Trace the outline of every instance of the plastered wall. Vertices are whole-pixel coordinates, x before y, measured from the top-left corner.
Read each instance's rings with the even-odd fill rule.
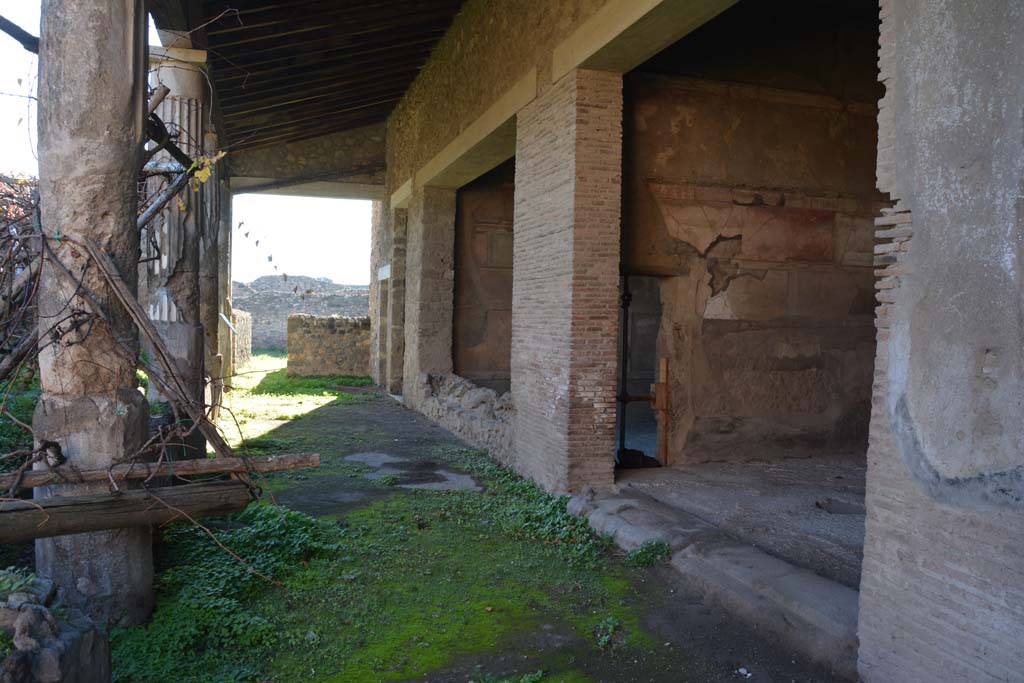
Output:
[[[661,276],[662,315],[656,352],[669,360],[670,391],[669,445],[674,457],[725,457],[756,455],[764,449],[863,444],[868,421],[872,364],[872,218],[883,204],[873,188],[874,106],[820,95],[714,80],[637,73],[627,80],[625,198],[623,257],[625,272]]]
[[[492,388],[500,394],[510,390],[513,232],[514,162],[510,161],[459,190],[456,195],[455,254],[453,330],[453,361],[455,373],[480,386]]]

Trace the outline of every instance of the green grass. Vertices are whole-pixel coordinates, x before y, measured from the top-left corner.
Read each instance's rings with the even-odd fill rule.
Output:
[[[387,499],[349,513],[343,526],[255,505],[236,520],[244,525],[221,532],[221,541],[259,571],[284,582],[284,589],[255,577],[193,527],[176,527],[165,536],[168,552],[158,583],[158,608],[151,626],[112,632],[116,681],[351,681],[402,680],[441,668],[460,657],[492,651],[518,634],[531,632],[555,618],[599,649],[610,649],[626,628],[639,628],[622,605],[625,581],[608,581],[604,544],[563,511],[565,503],[508,474],[485,479],[487,493],[417,491]],[[528,672],[516,680],[550,680]]]
[[[334,388],[340,386],[349,387],[360,387],[372,385],[372,380],[368,377],[339,376],[331,377],[288,377],[284,368],[267,373],[251,391],[252,395],[266,394],[287,396],[308,395],[335,395],[341,392]]]
[[[260,439],[285,424],[302,418],[314,410],[329,405],[353,404],[365,400],[362,396],[346,393],[336,387],[354,387],[371,385],[372,381],[366,377],[320,377],[314,378],[288,377],[284,367],[287,356],[275,353],[259,353],[232,379],[233,389],[225,394],[224,408],[218,424],[232,446],[248,450],[254,448],[253,441]]]

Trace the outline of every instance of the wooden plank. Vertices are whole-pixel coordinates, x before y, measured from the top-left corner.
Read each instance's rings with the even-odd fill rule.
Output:
[[[320,455],[313,453],[301,453],[247,458],[234,458],[192,459],[173,462],[120,464],[109,468],[78,470],[65,465],[49,470],[31,470],[21,474],[21,481],[15,473],[0,475],[0,490],[7,490],[16,483],[20,489],[59,484],[73,484],[102,481],[119,482],[129,479],[143,479],[176,476],[192,476],[222,473],[268,472],[320,466]]]
[[[0,502],[0,543],[11,543],[46,537],[113,529],[164,524],[183,519],[229,514],[243,510],[251,501],[250,489],[240,481],[219,481],[149,489],[139,489],[114,493],[50,498],[30,501],[14,500]]]

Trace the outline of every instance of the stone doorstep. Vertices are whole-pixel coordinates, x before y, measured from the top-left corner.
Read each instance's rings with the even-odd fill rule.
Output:
[[[856,680],[858,592],[852,589],[774,557],[752,546],[733,539],[715,526],[636,491],[625,490],[617,494],[599,496],[589,500],[581,496],[572,497],[568,505],[569,513],[587,520],[593,530],[610,537],[622,550],[631,551],[648,542],[665,542],[673,549],[671,565],[687,584],[700,592],[706,602],[720,606],[786,646],[794,649],[817,663],[830,667],[836,675],[849,680]]]

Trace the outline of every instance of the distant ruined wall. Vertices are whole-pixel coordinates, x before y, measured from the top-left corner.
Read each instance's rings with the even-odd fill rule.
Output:
[[[232,339],[233,355],[235,367],[240,368],[249,363],[252,356],[252,316],[249,312],[238,309],[232,309],[232,325],[235,329]]]
[[[355,317],[368,315],[368,288],[358,286],[340,285],[322,278],[264,276],[248,284],[233,282],[232,304],[252,314],[252,348],[256,350],[284,350],[286,346],[288,315],[298,313],[319,316],[337,315]]]
[[[288,331],[287,342],[288,355],[287,372],[288,376],[338,376],[342,375],[362,377],[370,375],[370,321],[368,317],[353,318],[333,316],[323,317],[301,314],[293,314],[288,317],[287,326]]]

